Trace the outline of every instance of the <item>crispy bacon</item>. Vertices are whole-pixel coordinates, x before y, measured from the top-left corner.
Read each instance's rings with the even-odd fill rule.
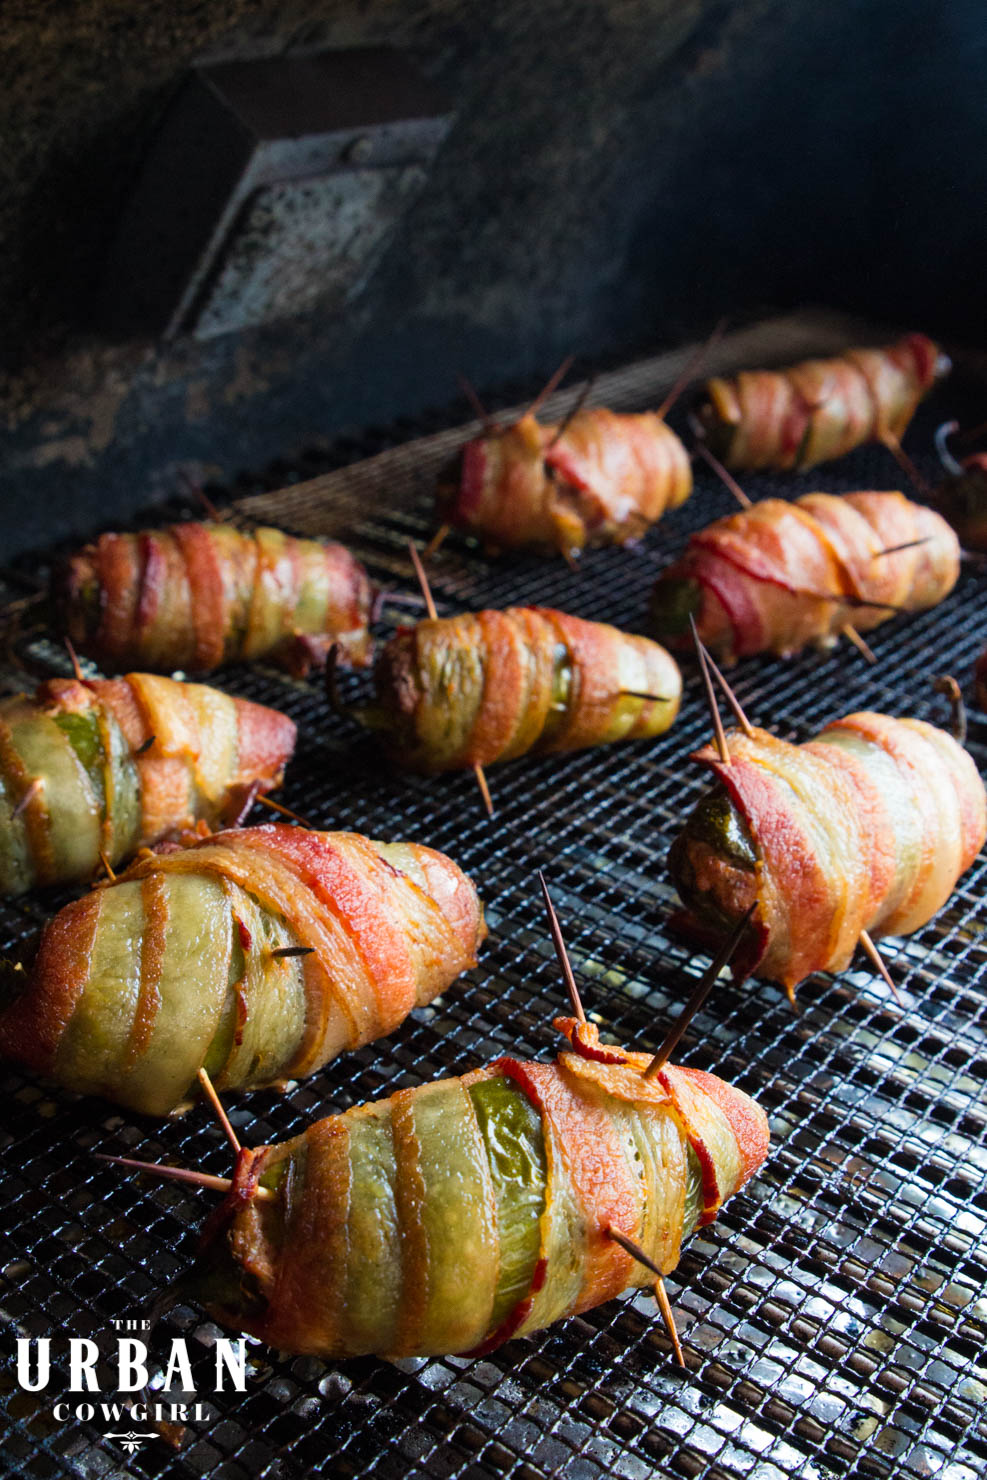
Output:
[[[690,460],[680,440],[654,412],[622,415],[602,408],[581,409],[564,427],[540,424],[530,413],[511,426],[474,439],[463,448],[456,484],[440,488],[438,500],[441,517],[448,523],[481,536],[490,550],[533,547],[573,557],[588,545],[623,544],[640,537],[648,527],[688,497],[692,488]]]
[[[910,934],[926,923],[943,905],[987,839],[987,795],[973,760],[950,735],[924,722],[861,711],[828,725],[815,740],[796,746],[757,728],[751,737],[738,730],[728,734],[729,764],[709,745],[693,756],[724,785],[756,848],[756,951],[743,964],[746,971],[793,988],[813,971],[840,972],[848,966],[862,935]]]
[[[610,1236],[613,1230],[638,1245],[665,1274],[676,1266],[684,1237],[707,1221],[761,1166],[769,1148],[766,1117],[746,1095],[710,1075],[669,1065],[654,1079],[643,1078],[649,1055],[599,1047],[595,1028],[562,1023],[580,1049],[549,1064],[502,1059],[470,1075],[421,1086],[317,1123],[289,1143],[259,1149],[252,1164],[277,1194],[267,1201],[228,1197],[223,1227],[208,1246],[225,1277],[212,1300],[206,1283],[205,1305],[220,1320],[288,1351],[330,1358],[375,1354],[392,1357],[480,1352],[613,1298],[629,1286],[649,1286],[656,1277]],[[535,1131],[544,1152],[544,1203],[508,1215],[536,1220],[526,1287],[506,1316],[494,1320],[503,1240],[519,1238],[492,1194],[491,1149],[471,1104],[470,1087],[490,1079],[505,1079],[536,1114]],[[229,1303],[237,1270],[251,1274],[258,1298],[248,1307]]]
[[[24,992],[0,1016],[0,1052],[71,1089],[101,1094],[149,1114],[166,1114],[184,1101],[204,1062],[219,1087],[255,1086],[312,1073],[332,1056],[393,1031],[414,1007],[430,1001],[471,964],[486,932],[474,887],[449,858],[418,845],[373,843],[359,835],[269,826],[214,834],[193,847],[162,853],[144,851],[128,872],[65,909],[46,929],[32,975]],[[311,948],[283,958],[278,949]]]
[[[225,524],[192,522],[137,535],[108,533],[70,557],[56,574],[52,595],[66,631],[78,648],[111,670],[133,665],[156,670],[206,672],[228,661],[266,658],[301,674],[324,661],[330,646],[338,645],[342,659],[360,667],[370,662],[371,642],[368,630],[372,601],[371,583],[362,565],[340,544],[291,537],[276,529],[261,526],[245,534]]]
[[[204,687],[146,673],[113,680],[52,679],[41,684],[32,699],[22,696],[0,703],[0,796],[6,800],[6,816],[0,809],[0,893],[18,893],[35,886],[90,879],[106,861],[114,867],[142,846],[151,846],[203,823],[214,828],[239,806],[245,793],[264,793],[279,785],[295,744],[295,723],[278,711]],[[33,787],[27,806],[15,817],[15,799]]]
[[[562,752],[623,739],[649,738],[665,732],[677,715],[682,679],[673,658],[655,642],[545,608],[512,608],[426,621],[392,639],[383,649],[376,671],[379,711],[394,758],[403,766],[428,772],[460,769],[514,758],[526,753]]]
[[[953,589],[960,571],[960,549],[955,533],[937,513],[894,492],[861,492],[842,495],[811,493],[790,502],[771,498],[717,521],[691,538],[683,556],[663,573],[654,590],[654,611],[658,632],[672,641],[685,643],[688,633],[676,619],[675,592],[690,591],[698,633],[706,645],[729,660],[762,652],[792,655],[808,645],[831,646],[848,624],[867,631],[900,611],[915,612],[939,604]]]
[[[871,441],[900,441],[918,405],[937,379],[948,371],[949,363],[932,341],[922,334],[910,334],[886,349],[852,349],[837,358],[807,361],[778,371],[748,371],[731,378],[711,378],[706,385],[707,400],[699,412],[727,465],[736,470],[778,470],[807,469]]]

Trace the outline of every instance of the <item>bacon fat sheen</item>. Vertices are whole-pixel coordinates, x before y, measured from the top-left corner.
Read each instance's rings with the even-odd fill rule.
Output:
[[[810,493],[791,502],[770,498],[717,521],[691,537],[683,557],[661,574],[653,594],[653,617],[659,636],[682,642],[688,640],[687,612],[692,611],[702,642],[728,659],[767,652],[788,656],[809,645],[831,646],[849,623],[860,631],[874,628],[900,610],[916,612],[939,604],[955,586],[960,570],[960,547],[954,531],[939,514],[894,492]]]
[[[742,372],[734,377],[709,379],[701,415],[727,465],[736,470],[803,470],[838,457],[869,441],[900,441],[920,401],[950,364],[928,337],[912,333],[886,349],[853,349],[836,358],[809,360],[783,370]]]
[[[191,522],[141,534],[106,534],[69,558],[56,576],[54,596],[68,634],[76,646],[110,669],[132,666],[207,672],[228,661],[267,658],[300,672],[324,660],[330,646],[338,643],[343,658],[358,666],[369,662],[371,646],[368,630],[373,592],[365,570],[343,545],[292,537],[275,528],[259,527],[246,534],[224,524]]]
[[[376,673],[378,704],[375,722],[387,730],[389,744],[397,763],[423,771],[445,771],[511,759],[529,752],[562,752],[618,740],[648,738],[664,733],[677,715],[682,679],[673,658],[655,642],[546,608],[509,608],[422,622],[391,640],[381,652]]]
[[[530,413],[508,428],[476,438],[463,448],[456,485],[439,491],[440,516],[450,524],[481,536],[490,549],[511,549],[531,546],[572,556],[588,545],[621,544],[640,537],[648,527],[687,498],[692,490],[691,462],[680,440],[655,413],[618,414],[600,407],[579,411],[562,431],[556,425],[542,425]]]
[[[736,836],[721,826],[719,839],[702,826],[703,801],[672,848],[671,867],[693,922],[708,935],[715,923],[725,931],[756,900],[752,937],[737,958],[742,969],[792,988],[814,971],[840,972],[848,966],[863,932],[875,937],[916,932],[944,905],[987,837],[987,797],[974,761],[950,735],[923,721],[861,711],[829,725],[811,742],[795,746],[757,728],[751,738],[739,730],[728,733],[729,764],[709,745],[693,757],[714,772],[733,810],[728,822],[739,829],[752,849],[746,865]]]
[[[310,1074],[331,1058],[393,1031],[414,1007],[432,1000],[471,964],[487,930],[472,882],[446,856],[417,844],[375,842],[353,833],[318,833],[282,825],[218,833],[191,848],[141,856],[125,875],[66,907],[46,929],[27,989],[0,1017],[0,1051],[69,1089],[99,1094],[147,1114],[165,1115],[183,1103],[203,1065],[220,1088],[256,1087]]]
[[[768,1127],[762,1111],[747,1096],[711,1075],[669,1065],[651,1079],[643,1078],[649,1055],[599,1047],[595,1027],[559,1020],[573,1047],[550,1065],[503,1059],[463,1077],[426,1084],[316,1123],[293,1141],[242,1153],[232,1191],[213,1229],[197,1282],[201,1302],[223,1323],[255,1335],[279,1349],[331,1359],[373,1354],[391,1358],[489,1351],[506,1341],[607,1301],[628,1287],[653,1285],[655,1277],[608,1235],[611,1228],[639,1245],[665,1274],[677,1265],[683,1238],[703,1224],[758,1170],[768,1150]]]
[[[279,785],[295,744],[295,724],[276,710],[226,695],[216,689],[148,674],[130,674],[118,680],[48,680],[34,694],[0,701],[0,894],[17,894],[37,886],[89,880],[105,861],[115,866],[137,850],[203,822],[213,828],[238,807],[251,788],[263,793]]]

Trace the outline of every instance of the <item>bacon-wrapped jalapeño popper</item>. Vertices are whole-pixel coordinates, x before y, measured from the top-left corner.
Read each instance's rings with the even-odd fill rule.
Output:
[[[867,442],[882,441],[897,446],[917,407],[937,379],[949,372],[950,362],[932,341],[922,334],[911,334],[885,349],[853,349],[836,358],[809,360],[781,370],[746,371],[730,378],[714,377],[707,382],[699,416],[713,451],[733,470],[803,470],[842,455]]]
[[[652,595],[652,619],[658,636],[677,644],[687,641],[691,616],[705,645],[728,660],[766,652],[789,656],[809,645],[830,647],[851,622],[856,629],[872,629],[896,613],[926,610],[942,601],[955,586],[960,570],[960,547],[954,531],[938,513],[893,491],[843,494],[809,493],[791,502],[770,497],[719,520],[691,536],[683,556],[660,575]]]
[[[221,1088],[254,1088],[311,1074],[331,1058],[393,1031],[415,1006],[431,1001],[474,961],[487,930],[472,882],[446,856],[415,843],[379,843],[353,833],[323,833],[276,825],[218,833],[192,847],[159,854],[145,852],[125,874],[64,908],[45,929],[35,965],[22,992],[0,1013],[0,1052],[70,1090],[99,1094],[147,1114],[165,1115],[185,1103],[202,1067]]]
[[[752,905],[757,906],[736,958],[736,970],[782,983],[790,993],[810,972],[843,972],[861,942],[871,952],[873,936],[910,934],[923,926],[946,902],[987,838],[987,795],[973,760],[949,734],[926,722],[861,711],[827,725],[813,741],[793,745],[749,724],[720,738],[719,748],[705,747],[692,757],[712,772],[718,784],[703,796],[670,849],[669,868],[685,907],[685,922],[706,939],[726,937]]]
[[[181,1294],[193,1293],[217,1320],[287,1351],[332,1359],[374,1354],[393,1359],[418,1355],[475,1354],[611,1299],[630,1286],[647,1286],[676,1266],[684,1238],[714,1219],[721,1205],[756,1172],[768,1151],[765,1115],[748,1096],[708,1073],[668,1065],[646,1078],[652,1056],[600,1044],[594,1026],[562,1018],[557,1024],[572,1045],[551,1064],[502,1059],[464,1076],[427,1084],[317,1122],[290,1142],[240,1152],[231,1192],[210,1224],[199,1266]],[[619,1240],[628,1240],[651,1262],[649,1270]]]
[[[491,551],[529,547],[575,557],[588,545],[623,544],[638,538],[665,513],[685,501],[692,490],[691,464],[686,448],[658,413],[619,414],[603,408],[582,409],[563,425],[541,424],[530,411],[510,427],[490,430],[469,442],[441,479],[437,493],[438,514],[446,524],[479,536]]]
[[[380,731],[396,763],[425,773],[470,768],[534,753],[564,752],[619,740],[651,738],[665,732],[678,712],[682,679],[675,661],[657,642],[547,608],[521,607],[424,620],[385,643],[375,668],[376,705],[355,711],[355,717]]]
[[[0,701],[0,894],[15,895],[37,886],[86,881],[102,867],[117,865],[139,849],[203,823],[213,828],[236,812],[248,795],[278,787],[295,744],[295,723],[278,711],[199,685],[147,674],[131,674],[116,680],[52,679],[41,684],[32,698],[22,695]]]
[[[337,644],[345,660],[361,667],[370,661],[371,584],[364,568],[342,544],[291,537],[278,529],[259,526],[247,534],[223,523],[189,522],[150,532],[105,534],[65,560],[54,575],[53,596],[56,613],[75,646],[108,669],[132,667],[206,672],[233,660],[269,659],[300,673],[324,661],[330,647]]]

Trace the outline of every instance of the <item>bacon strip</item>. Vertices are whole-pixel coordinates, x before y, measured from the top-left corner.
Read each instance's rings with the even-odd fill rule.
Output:
[[[477,438],[464,446],[458,486],[451,495],[439,491],[440,515],[453,525],[481,535],[491,548],[537,547],[571,555],[590,545],[623,544],[640,537],[651,524],[688,497],[693,486],[689,458],[680,440],[654,412],[622,416],[602,407],[580,410],[562,431],[555,425],[540,425],[530,413],[510,427]]]
[[[190,523],[137,535],[108,533],[72,556],[57,575],[54,594],[67,630],[76,646],[110,669],[138,666],[167,671],[182,667],[204,672],[230,660],[265,657],[285,662],[296,672],[338,643],[344,660],[361,667],[370,661],[371,641],[368,630],[373,592],[366,571],[345,548],[337,544],[295,538],[264,526],[245,534],[223,524]]]
[[[655,589],[658,602],[665,582],[695,581],[699,595],[697,629],[705,644],[729,659],[767,651],[788,656],[808,645],[831,646],[849,622],[862,631],[874,628],[899,611],[916,612],[938,604],[951,592],[960,574],[960,548],[955,532],[935,511],[907,500],[900,492],[861,492],[843,495],[807,494],[790,503],[772,498],[716,522],[691,537],[683,556],[663,573]],[[680,646],[688,639],[677,633]]]
[[[137,1005],[130,1032],[126,1067],[131,1070],[146,1052],[151,1040],[155,1019],[161,1004],[160,983],[163,970],[167,940],[168,916],[167,898],[161,875],[149,875],[143,880],[141,889],[145,923],[140,952],[140,974]]]
[[[278,1264],[269,1308],[274,1315],[270,1331],[270,1342],[279,1347],[291,1346],[301,1353],[321,1351],[338,1339],[342,1317],[332,1275],[346,1264],[346,1224],[349,1195],[348,1137],[346,1119],[342,1116],[316,1122],[306,1134],[305,1154],[301,1162],[301,1186],[293,1200],[285,1235],[294,1257]],[[312,1289],[326,1289],[332,1298],[314,1303],[311,1296]]]
[[[33,976],[39,986],[34,990],[25,990],[0,1015],[0,1056],[18,1061],[39,1074],[49,1076],[53,1074],[61,1041],[86,988],[90,974],[90,962],[104,896],[98,892],[68,904],[46,927],[42,936]]]
[[[927,922],[943,905],[987,838],[987,794],[972,759],[949,735],[923,722],[860,712],[827,726],[814,741],[797,747],[757,728],[751,737],[737,730],[728,734],[729,764],[709,745],[692,757],[712,770],[738,808],[758,851],[756,923],[761,932],[759,951],[748,969],[791,990],[814,970],[840,972],[848,966],[862,934],[911,933]]]
[[[497,1067],[519,1083],[546,1123],[546,1149],[550,1194],[555,1181],[567,1183],[583,1218],[582,1274],[571,1312],[583,1311],[614,1297],[630,1283],[631,1259],[624,1249],[606,1235],[609,1226],[633,1239],[637,1236],[643,1212],[639,1182],[628,1165],[610,1116],[604,1107],[582,1093],[556,1065],[525,1064],[503,1059]],[[547,1284],[553,1283],[550,1269]]]
[[[886,349],[854,349],[837,358],[807,361],[778,371],[743,372],[732,378],[713,378],[707,382],[703,418],[724,440],[724,459],[733,470],[808,469],[825,460],[839,457],[864,443],[902,437],[918,405],[938,377],[942,361],[937,346],[924,335],[912,334]]]

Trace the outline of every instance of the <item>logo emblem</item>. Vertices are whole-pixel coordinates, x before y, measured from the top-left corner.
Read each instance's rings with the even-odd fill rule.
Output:
[[[106,1438],[119,1441],[124,1451],[131,1454],[139,1452],[144,1441],[155,1437],[153,1433],[140,1433],[133,1431],[125,1433],[115,1434],[106,1434]]]

